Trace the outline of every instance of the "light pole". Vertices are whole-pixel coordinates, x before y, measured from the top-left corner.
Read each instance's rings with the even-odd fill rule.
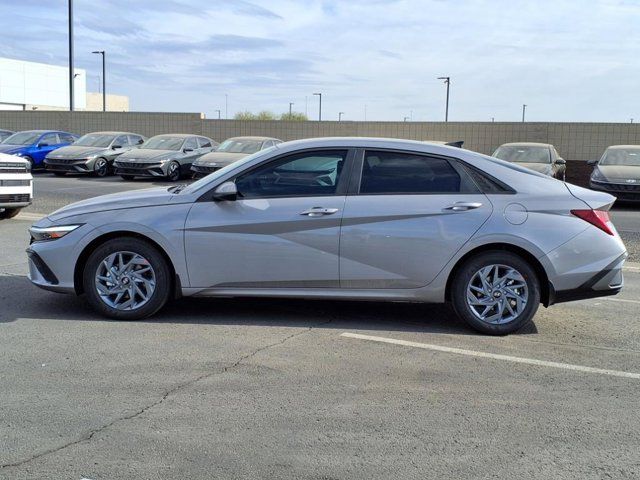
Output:
[[[525,104],[523,104],[522,107],[522,123],[526,122],[525,121],[525,114],[527,105]]]
[[[221,118],[221,111],[220,109],[216,109],[215,112],[217,112],[218,116],[218,120],[222,119]]]
[[[494,121],[495,123],[495,118],[493,117],[491,117],[492,124]]]
[[[342,115],[344,115],[344,112],[339,112],[339,116],[338,121],[340,122],[342,118]]]
[[[104,50],[100,50],[98,51],[94,51],[91,53],[96,54],[101,54],[102,56],[102,84],[103,104],[103,112],[106,112],[106,85],[105,58],[105,52]]]
[[[289,120],[291,120],[292,112],[292,107],[294,104],[294,102],[289,102]]]
[[[74,63],[73,40],[73,0],[68,0],[68,35],[69,67],[69,101],[70,111],[74,111]]]
[[[228,119],[228,94],[225,94],[225,119]]]
[[[319,96],[319,121],[321,121],[322,117],[321,118],[322,110],[322,93],[313,93],[313,95]]]
[[[450,78],[451,77],[448,76],[444,77],[438,77],[438,79],[443,80],[446,85],[446,103],[445,118],[445,122],[448,122],[449,101],[450,93]]]
[[[407,121],[410,117],[405,116],[404,118],[403,116],[403,122],[407,122]]]

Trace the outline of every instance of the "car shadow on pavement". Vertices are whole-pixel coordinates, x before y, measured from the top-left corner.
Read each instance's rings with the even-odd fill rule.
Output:
[[[370,331],[375,330],[468,335],[480,335],[466,326],[455,314],[449,305],[389,302],[351,301],[249,298],[183,298],[172,302],[151,318],[135,321],[140,323],[197,324],[234,326],[246,325],[270,327],[335,328]],[[19,318],[47,321],[85,321],[118,322],[100,316],[92,311],[85,298],[43,291],[32,285],[25,276],[13,275],[0,276],[0,323],[12,322]],[[515,334],[537,334],[537,329],[533,323]]]

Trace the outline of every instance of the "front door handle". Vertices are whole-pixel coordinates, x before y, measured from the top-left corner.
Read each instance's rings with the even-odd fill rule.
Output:
[[[482,203],[476,202],[457,202],[453,204],[444,208],[444,210],[449,211],[466,211],[478,208],[482,206]]]
[[[300,213],[302,215],[313,217],[328,215],[334,214],[340,210],[336,208],[313,207]]]

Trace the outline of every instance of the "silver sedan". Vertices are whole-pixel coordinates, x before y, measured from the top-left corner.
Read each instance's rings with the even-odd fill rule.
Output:
[[[85,295],[92,306],[104,316],[126,320],[151,316],[175,296],[317,298],[451,303],[459,316],[475,329],[490,334],[507,334],[531,322],[538,308],[565,301],[617,294],[623,286],[622,267],[628,253],[608,215],[614,196],[581,188],[503,161],[458,148],[403,140],[354,138],[328,138],[288,142],[244,158],[192,184],[108,195],[69,205],[36,223],[31,229],[32,242],[28,250],[31,282],[48,290]]]

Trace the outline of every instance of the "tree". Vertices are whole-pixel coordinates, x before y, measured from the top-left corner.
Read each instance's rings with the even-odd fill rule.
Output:
[[[256,115],[256,119],[259,120],[275,120],[277,119],[276,115],[272,112],[264,110],[263,110]]]
[[[291,114],[287,113],[283,113],[280,117],[280,120],[285,121],[307,121],[308,119],[306,115],[300,112],[291,112]]]
[[[243,111],[245,112],[238,112],[234,115],[234,119],[237,120],[254,120],[256,119],[256,115],[251,112],[247,111]]]

